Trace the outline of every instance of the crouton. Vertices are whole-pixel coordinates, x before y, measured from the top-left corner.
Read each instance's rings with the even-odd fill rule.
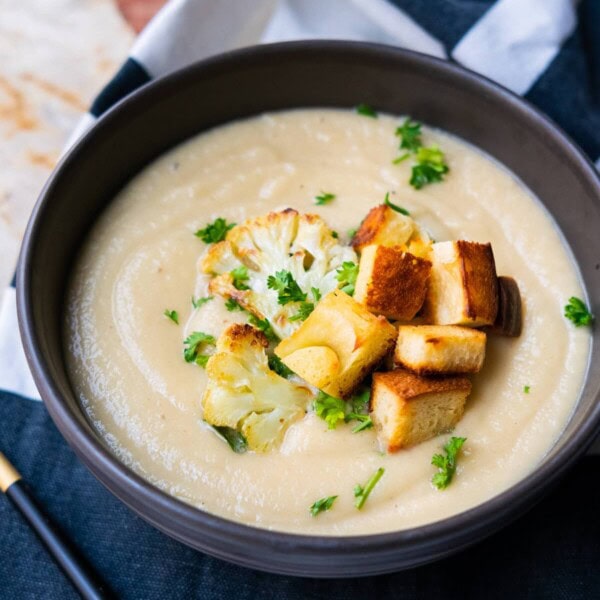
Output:
[[[392,348],[397,330],[383,317],[377,317],[342,291],[338,290],[330,293],[321,300],[310,315],[292,335],[282,341],[275,349],[275,354],[293,371],[312,385],[335,397],[346,397]]]
[[[465,241],[449,241],[433,244],[431,255],[432,266],[427,297],[425,304],[425,314],[429,323],[444,325],[463,325],[477,327],[494,324],[498,308],[498,286],[494,258],[491,245]]]
[[[417,375],[401,369],[384,373],[374,373],[373,378],[371,401],[371,416],[379,438],[388,452],[394,452],[402,448],[412,446],[427,440],[454,427],[462,416],[466,399],[471,390],[471,384],[468,378],[462,376],[438,378],[430,378]]]
[[[354,299],[372,312],[396,320],[410,321],[421,308],[425,299],[431,266],[430,262],[403,251],[398,247],[387,247],[376,245],[371,245],[364,248],[360,258],[359,271],[355,287]]]
[[[394,363],[419,374],[443,374],[476,373],[481,369],[485,358],[486,334],[480,331],[470,328],[446,325],[414,326],[399,326],[397,341],[394,354]]]
[[[415,229],[415,224],[412,218],[395,211],[385,204],[382,204],[371,209],[361,224],[358,230],[351,241],[352,246],[357,252],[361,252],[365,247],[374,244],[386,246],[398,246],[407,243]]]
[[[518,285],[514,279],[510,277],[502,276],[498,278],[498,299],[499,299],[497,316],[493,325],[487,329],[491,333],[511,337],[520,337],[522,329],[522,303]]]

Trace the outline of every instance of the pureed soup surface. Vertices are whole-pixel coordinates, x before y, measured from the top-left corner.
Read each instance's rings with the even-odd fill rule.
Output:
[[[590,344],[587,328],[576,328],[562,316],[567,297],[582,294],[577,272],[555,226],[541,206],[511,174],[464,142],[441,132],[424,128],[423,143],[440,145],[451,169],[445,180],[417,191],[409,185],[410,161],[392,165],[399,149],[394,132],[401,119],[384,116],[374,119],[339,110],[296,110],[260,116],[221,127],[191,139],[151,164],[124,189],[97,222],[80,254],[68,293],[65,332],[66,355],[73,386],[91,422],[118,458],[164,491],[215,514],[257,526],[293,532],[339,535],[366,534],[408,528],[444,518],[479,504],[527,475],[556,441],[574,407],[584,375]],[[456,476],[445,491],[433,487],[431,459],[451,436],[442,435],[414,447],[388,455],[381,453],[374,429],[352,434],[352,424],[331,429],[312,412],[290,427],[280,448],[263,454],[236,454],[202,420],[200,402],[206,382],[205,370],[182,359],[183,339],[195,329],[218,336],[228,322],[247,322],[242,312],[228,312],[219,296],[194,311],[189,298],[206,296],[207,279],[198,275],[198,260],[207,248],[193,233],[219,216],[235,222],[287,207],[321,215],[347,244],[347,230],[357,227],[370,208],[382,203],[386,192],[438,241],[460,239],[492,243],[498,275],[511,275],[518,282],[523,300],[524,329],[516,340],[489,335],[484,369],[472,378],[473,390],[453,435],[466,437]],[[360,512],[354,507],[353,487],[364,483],[381,466],[386,472]],[[307,510],[316,499],[338,494],[334,508],[313,518]],[[315,206],[315,197],[325,191],[337,195],[328,205]],[[179,327],[162,314],[167,308],[179,311]]]

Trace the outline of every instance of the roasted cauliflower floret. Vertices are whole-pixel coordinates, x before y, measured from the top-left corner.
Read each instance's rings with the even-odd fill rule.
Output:
[[[337,270],[345,262],[356,262],[357,258],[352,248],[340,245],[326,224],[318,215],[300,214],[295,210],[288,208],[284,211],[250,219],[230,230],[224,240],[211,247],[201,262],[201,271],[215,275],[209,286],[210,292],[237,300],[243,307],[261,319],[267,318],[276,334],[282,338],[287,337],[300,326],[301,319],[294,320],[301,308],[301,302],[296,300],[280,303],[277,289],[270,289],[268,285],[269,277],[274,277],[277,273],[288,272],[306,296],[305,301],[315,303],[318,299],[338,287]]]
[[[348,396],[360,382],[388,352],[393,345],[396,334],[395,328],[383,317],[377,317],[342,291],[338,290],[327,295],[318,305],[314,311],[294,334],[280,343],[275,349],[275,353],[289,368],[311,384],[334,397],[342,398]]]
[[[268,341],[262,332],[247,324],[232,324],[222,333],[216,344],[216,351],[206,365],[207,385],[202,401],[205,421],[214,426],[225,426],[238,430],[246,439],[249,449],[261,452],[266,451],[280,442],[289,425],[304,416],[312,395],[309,390],[279,376],[269,368],[266,352]]]

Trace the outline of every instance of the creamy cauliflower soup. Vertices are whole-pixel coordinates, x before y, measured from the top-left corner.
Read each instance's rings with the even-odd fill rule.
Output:
[[[440,147],[449,171],[418,189],[409,182],[418,155],[401,148],[396,130],[406,119],[381,115],[374,119],[351,111],[313,109],[268,114],[222,126],[192,138],[150,164],[119,193],[94,226],[80,252],[67,294],[64,331],[65,349],[71,381],[84,412],[106,445],[123,463],[167,493],[216,515],[259,527],[298,533],[333,535],[371,534],[423,525],[474,507],[511,486],[531,472],[556,441],[575,406],[587,366],[590,338],[587,327],[577,327],[562,314],[569,296],[584,297],[576,268],[560,234],[544,208],[511,173],[463,140],[423,126],[422,147]],[[247,324],[251,313],[220,294],[213,281],[217,267],[203,268],[212,247],[194,233],[221,218],[222,237],[236,231],[228,226],[292,208],[301,215],[319,215],[329,230],[332,264],[326,283],[285,280],[285,268],[272,265],[270,283],[260,286],[252,267],[229,288],[270,298],[272,310],[303,311],[315,311],[291,321],[270,320],[279,339],[314,323],[337,295],[353,306],[357,303],[343,289],[342,265],[360,260],[350,245],[350,230],[358,228],[371,209],[388,201],[408,213],[429,245],[457,239],[491,244],[497,275],[513,277],[521,293],[523,328],[519,338],[486,333],[484,365],[478,373],[460,376],[467,397],[462,418],[428,440],[396,448],[382,441],[382,428],[370,426],[369,416],[332,425],[313,407],[318,388],[349,399],[351,386],[334,390],[293,375],[260,392],[266,397],[275,388],[284,402],[287,386],[297,391],[293,416],[268,447],[252,446],[257,430],[242,429],[251,447],[236,453],[208,422],[207,377],[216,372],[214,353],[235,354],[235,344],[219,348],[219,337],[231,323]],[[455,475],[446,488],[431,483],[438,469],[431,462],[453,436],[466,438],[458,455]],[[370,317],[395,338],[398,322],[384,311]],[[311,353],[291,370],[328,365],[329,350],[315,358]],[[360,490],[380,468],[384,471],[359,510]],[[275,233],[264,255],[287,251],[281,233]],[[205,334],[192,357],[183,355],[194,332]],[[389,355],[370,369],[394,369]],[[297,292],[290,304],[281,304],[287,289]],[[381,343],[366,357],[392,350]],[[269,347],[252,350],[273,355],[274,336]],[[311,511],[315,501],[337,497]],[[426,373],[413,376],[440,382]],[[309,260],[321,261],[319,248]],[[321,322],[325,337],[330,323]]]

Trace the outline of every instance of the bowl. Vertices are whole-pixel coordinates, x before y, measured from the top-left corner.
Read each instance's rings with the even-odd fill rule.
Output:
[[[482,77],[447,62],[390,47],[361,43],[314,41],[252,47],[205,60],[144,86],[105,114],[94,127],[60,162],[41,194],[26,231],[18,269],[17,290],[19,322],[26,355],[43,400],[56,425],[81,460],[107,488],[151,525],[189,546],[240,565],[278,573],[316,577],[339,577],[380,574],[407,568],[444,557],[484,538],[528,510],[551,488],[592,442],[600,424],[600,382],[598,330],[594,330],[590,360],[581,396],[563,434],[535,470],[511,488],[472,509],[428,525],[383,534],[340,537],[289,534],[255,528],[208,514],[160,491],[117,460],[88,423],[69,384],[63,353],[61,327],[66,280],[81,242],[99,214],[124,184],[154,158],[191,136],[215,126],[258,113],[298,107],[353,107],[363,102],[393,114],[405,114],[464,138],[505,164],[536,194],[558,223],[579,266],[591,307],[600,307],[600,181],[593,166],[580,151],[549,119],[518,97]]]

